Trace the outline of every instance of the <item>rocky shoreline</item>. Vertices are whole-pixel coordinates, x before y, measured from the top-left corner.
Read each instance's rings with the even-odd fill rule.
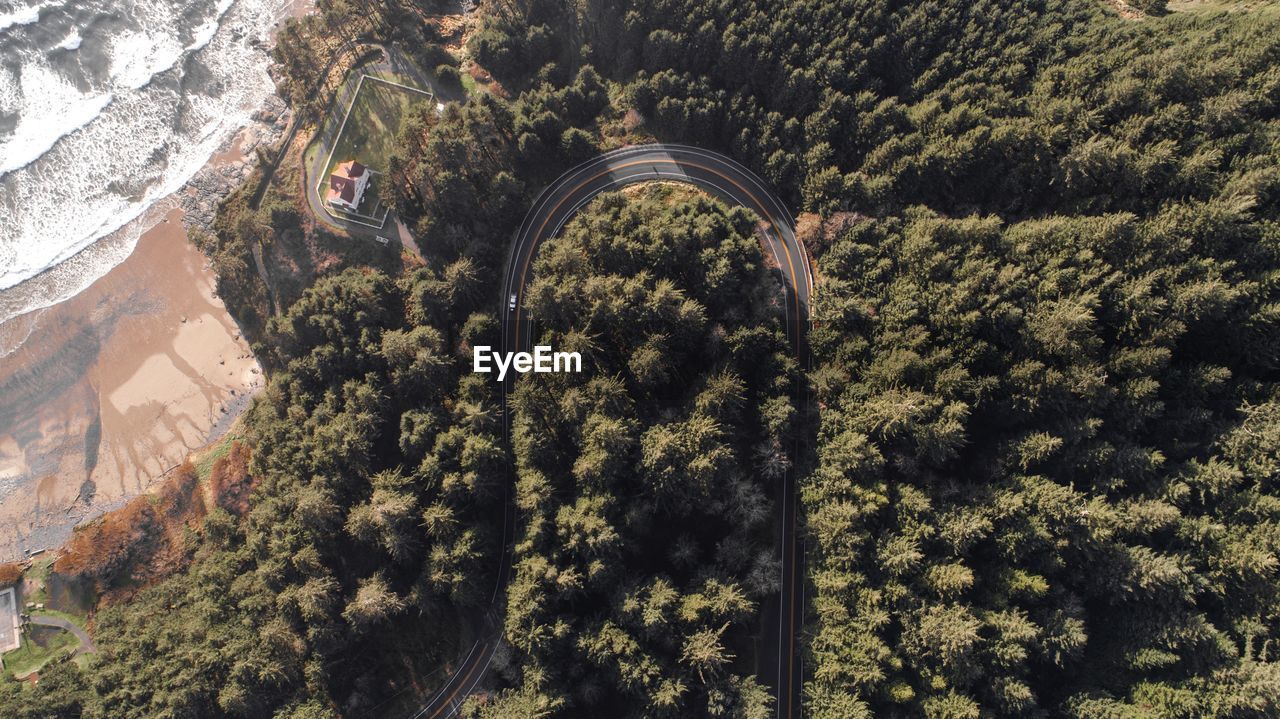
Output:
[[[251,123],[234,136],[229,143],[196,174],[177,195],[178,207],[184,212],[184,224],[189,228],[211,231],[218,204],[230,193],[248,180],[257,163],[257,153],[260,148],[269,153],[274,152],[287,131],[293,113],[278,93],[269,95],[263,106],[253,114]]]

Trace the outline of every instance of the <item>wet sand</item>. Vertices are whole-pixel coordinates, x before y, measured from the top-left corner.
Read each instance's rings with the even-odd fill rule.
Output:
[[[28,336],[16,351],[0,359],[0,562],[20,557],[24,552],[60,546],[75,525],[125,503],[183,461],[188,453],[216,439],[262,383],[262,374],[239,330],[214,292],[214,277],[204,256],[188,241],[179,210],[172,210],[164,220],[142,236],[131,256],[80,294],[60,304],[11,321],[3,331]]]

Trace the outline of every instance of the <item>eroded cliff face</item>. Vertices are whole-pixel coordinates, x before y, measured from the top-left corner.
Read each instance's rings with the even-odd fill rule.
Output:
[[[108,513],[76,529],[68,543],[59,550],[47,583],[51,601],[59,594],[67,612],[86,613],[100,602],[112,603],[126,599],[132,594],[187,567],[193,552],[188,533],[199,532],[208,513],[218,507],[238,516],[248,510],[248,497],[254,483],[248,472],[249,448],[239,441],[232,441],[224,455],[211,462],[208,474],[203,480],[195,464],[186,462],[173,472],[152,492],[135,498],[121,508]]]

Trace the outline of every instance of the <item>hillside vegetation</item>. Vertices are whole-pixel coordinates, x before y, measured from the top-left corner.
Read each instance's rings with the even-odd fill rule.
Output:
[[[1272,12],[1154,12],[1136,23],[1091,0],[892,3],[885,0],[495,0],[485,3],[467,51],[504,89],[404,121],[383,192],[424,247],[425,265],[392,273],[360,267],[323,277],[274,318],[252,268],[252,246],[285,231],[295,209],[273,194],[271,221],[246,229],[226,215],[209,244],[225,287],[241,290],[271,383],[248,417],[255,489],[243,520],[216,508],[191,535],[187,570],[96,615],[99,658],[84,671],[68,661],[46,669],[35,689],[0,682],[0,715],[19,717],[272,717],[401,716],[463,652],[497,570],[505,488],[515,486],[521,514],[504,649],[469,717],[766,717],[770,698],[754,676],[753,628],[768,592],[770,473],[789,465],[799,473],[807,543],[806,714],[817,719],[861,717],[1266,717],[1280,715],[1280,77],[1280,22]],[[511,234],[537,191],[571,164],[614,144],[657,138],[718,148],[757,170],[797,213],[817,270],[808,407],[786,400],[799,367],[779,356],[781,331],[748,216],[690,196],[604,197],[543,251],[529,299],[545,338],[584,351],[584,375],[525,378],[516,394],[514,443],[504,446],[497,384],[469,371],[471,345],[497,345],[498,278]],[[435,52],[421,15],[433,2],[321,3],[318,15],[286,29],[279,56],[294,101],[305,102],[326,43],[345,34],[377,35]]]

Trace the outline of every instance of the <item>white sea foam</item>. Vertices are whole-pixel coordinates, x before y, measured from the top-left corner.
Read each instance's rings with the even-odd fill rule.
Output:
[[[225,15],[234,4],[234,0],[220,0],[218,4],[213,18],[203,24],[196,29],[193,42],[186,47],[186,51],[194,51],[202,49],[213,39]]]
[[[23,345],[35,330],[43,313],[42,311],[37,311],[6,322],[0,322],[0,361]],[[1,469],[0,474],[4,474]]]
[[[0,31],[11,27],[32,24],[39,21],[41,13],[46,9],[59,7],[64,3],[55,1],[41,3],[31,6],[22,6],[0,14]]]
[[[117,37],[112,44],[111,55],[111,74],[113,82],[128,89],[138,90],[146,86],[155,76],[172,68],[184,55],[184,48],[173,35],[152,35],[141,33],[129,33]]]
[[[20,58],[20,76],[0,67],[0,112],[18,115],[18,124],[10,134],[0,134],[0,321],[69,298],[128,256],[138,236],[159,217],[148,211],[158,200],[178,190],[244,124],[272,90],[265,54],[253,40],[265,40],[286,0],[220,0],[194,29],[178,27],[179,18],[191,16],[204,0],[142,0],[140,19],[103,42],[85,43],[79,54],[104,51],[106,63],[78,76],[76,63],[47,54],[54,47],[8,47],[0,40],[0,53]],[[80,47],[82,26],[70,37],[57,33],[45,43],[66,37],[57,47]],[[112,0],[95,0],[110,12]]]
[[[83,41],[82,36],[77,31],[73,30],[63,41],[56,46],[56,49],[66,50],[70,51],[78,49],[81,45]]]
[[[18,87],[17,77],[14,72],[7,70],[4,66],[0,66],[0,113],[10,114],[18,112],[21,102],[21,97]]]
[[[24,167],[45,154],[62,138],[79,129],[99,116],[112,100],[112,94],[85,95],[46,65],[33,63],[23,66],[21,80],[23,106],[15,131],[0,144],[0,176]],[[0,271],[0,287],[8,286],[4,280],[13,270]]]

